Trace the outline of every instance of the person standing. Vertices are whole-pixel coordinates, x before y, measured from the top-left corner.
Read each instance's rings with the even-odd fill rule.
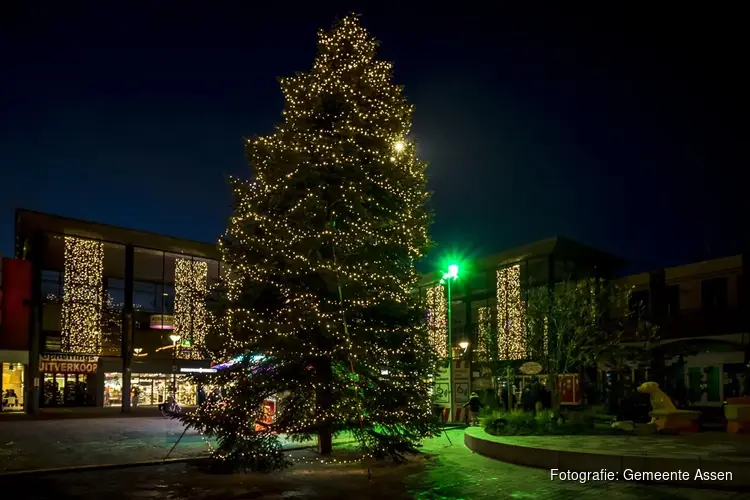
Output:
[[[139,403],[140,403],[140,389],[137,387],[135,387],[132,392],[131,405],[133,408],[137,408]]]
[[[480,409],[484,406],[476,392],[472,392],[470,396],[469,401],[463,405],[463,408],[469,408],[470,416],[470,425],[476,425],[478,421],[478,416]]]

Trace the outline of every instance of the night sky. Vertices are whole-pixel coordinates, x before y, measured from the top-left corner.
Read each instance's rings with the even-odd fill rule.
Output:
[[[379,56],[395,63],[395,77],[416,107],[414,131],[422,157],[429,161],[430,188],[434,193],[436,255],[454,248],[474,256],[556,235],[564,235],[628,258],[638,270],[736,252],[746,235],[747,206],[739,172],[748,166],[744,147],[740,152],[740,114],[748,88],[740,73],[747,60],[740,48],[741,17],[738,12],[654,10],[652,1],[645,10],[614,10],[615,1],[572,5],[576,2],[511,2],[489,11],[464,3],[419,2],[426,7],[413,8],[380,2],[377,8],[351,2],[269,2],[258,8],[255,2],[199,2],[147,2],[151,8],[113,8],[130,2],[59,2],[7,1],[0,10],[0,254],[12,255],[14,207],[22,207],[211,242],[224,230],[230,206],[226,175],[249,177],[242,137],[269,132],[280,117],[282,102],[277,78],[310,69],[316,48],[316,32],[352,10],[362,14],[362,23],[382,42]]]

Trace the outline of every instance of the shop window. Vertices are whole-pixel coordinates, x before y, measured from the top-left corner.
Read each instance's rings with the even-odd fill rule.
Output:
[[[0,409],[3,411],[23,411],[24,391],[24,365],[19,363],[2,363],[1,369],[2,375],[2,391],[0,403]]]
[[[172,392],[172,374],[133,374],[131,378],[131,404],[135,406],[154,406],[165,402]],[[122,404],[122,377],[120,373],[105,373],[104,406],[118,406]],[[197,386],[189,377],[182,375],[176,376],[177,390],[176,398],[179,405],[186,406],[194,406],[197,401]]]
[[[723,308],[727,306],[728,296],[728,282],[727,278],[712,278],[714,279],[703,280],[701,283],[701,299],[703,309],[709,310]]]
[[[89,391],[89,387],[93,387],[93,376],[86,374],[76,374],[44,373],[44,383],[41,398],[41,404],[45,407],[68,406],[91,406],[95,405],[94,395]]]
[[[744,390],[746,382],[746,365],[742,363],[723,364],[723,396],[724,400],[733,397],[740,397],[744,395]]]
[[[103,400],[103,406],[121,406],[122,402],[122,376],[118,373],[105,373],[105,382]]]

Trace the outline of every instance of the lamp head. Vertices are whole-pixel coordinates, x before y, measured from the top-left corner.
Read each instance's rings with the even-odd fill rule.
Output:
[[[448,268],[448,271],[447,275],[452,278],[454,278],[454,279],[458,277],[459,267],[459,266],[455,264],[451,264]]]
[[[181,337],[179,335],[173,334],[168,337],[172,340],[172,342],[176,344],[177,341],[180,340]]]
[[[459,346],[464,350],[466,350],[468,348],[469,344],[469,342],[467,341],[463,341],[459,343]]]

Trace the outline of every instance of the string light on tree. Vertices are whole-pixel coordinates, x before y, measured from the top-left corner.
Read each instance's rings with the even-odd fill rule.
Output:
[[[498,329],[497,342],[498,356],[503,360],[516,360],[525,359],[527,354],[525,332],[524,311],[525,307],[521,291],[521,274],[520,265],[515,265],[497,270],[497,299]]]
[[[287,465],[278,436],[318,435],[321,453],[328,454],[334,430],[351,430],[364,456],[399,458],[416,450],[420,440],[439,431],[432,415],[429,380],[437,359],[430,340],[422,302],[412,293],[419,277],[414,265],[430,247],[425,164],[416,157],[414,145],[403,140],[410,132],[412,109],[403,96],[402,88],[391,83],[391,64],[375,60],[376,43],[360,25],[358,18],[349,16],[318,36],[318,53],[311,71],[280,80],[284,99],[283,120],[272,134],[247,140],[247,153],[254,175],[251,181],[233,179],[234,209],[226,234],[220,241],[224,274],[211,315],[211,331],[223,336],[214,355],[217,361],[237,360],[215,374],[215,382],[223,388],[221,399],[210,401],[183,421],[220,442],[213,455],[240,469],[269,470]],[[264,419],[263,400],[278,396],[275,419],[270,424]]]
[[[64,271],[63,294],[61,313],[62,352],[99,355],[102,347],[102,310],[104,294],[103,287],[103,262],[104,254],[102,242],[68,236],[64,236]]]

